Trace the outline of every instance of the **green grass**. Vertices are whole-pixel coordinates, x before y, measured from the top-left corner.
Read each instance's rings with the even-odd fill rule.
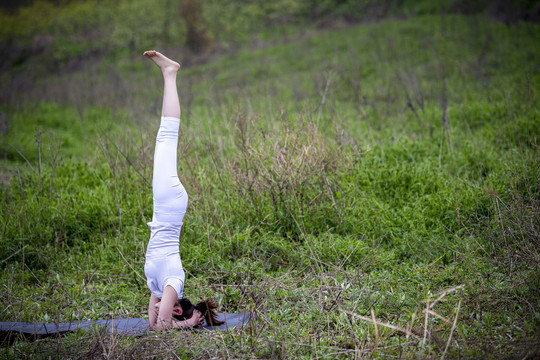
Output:
[[[441,357],[451,336],[446,358],[524,356],[538,351],[539,173],[538,41],[540,29],[532,24],[505,25],[477,16],[429,16],[306,33],[292,42],[239,52],[183,69],[179,83],[183,112],[179,162],[180,176],[191,198],[180,241],[181,254],[187,275],[185,296],[194,299],[214,295],[225,312],[253,310],[260,318],[251,329],[220,334],[169,333],[134,338],[81,333],[35,342],[20,340],[0,350],[8,358],[52,356],[94,358],[176,357],[187,358],[276,358]],[[149,293],[142,277],[151,208],[152,149],[159,116],[161,79],[156,69],[141,59],[127,57],[116,62],[90,60],[78,69],[43,77],[30,89],[0,108],[9,130],[2,138],[2,186],[1,320],[67,321],[145,315]],[[422,312],[442,294],[429,316]],[[381,323],[397,326],[402,330],[387,329]],[[354,316],[374,318],[380,325]]]

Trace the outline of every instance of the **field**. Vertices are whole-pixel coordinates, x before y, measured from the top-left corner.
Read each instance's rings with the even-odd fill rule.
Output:
[[[253,311],[259,319],[248,329],[223,333],[165,332],[139,337],[78,333],[32,341],[20,339],[0,349],[3,358],[372,358],[532,358],[539,356],[540,246],[540,99],[540,27],[530,23],[505,24],[483,15],[426,15],[320,28],[283,27],[283,32],[252,44],[205,57],[183,56],[181,47],[167,46],[162,50],[183,64],[179,81],[182,112],[178,170],[191,199],[180,240],[180,251],[187,276],[184,295],[193,300],[212,295],[226,312]],[[151,184],[153,145],[159,122],[162,86],[159,71],[139,54],[155,45],[142,42],[132,51],[118,51],[73,62],[62,59],[14,65],[1,76],[1,245],[0,320],[47,322],[146,316],[149,295],[142,268],[152,212]]]

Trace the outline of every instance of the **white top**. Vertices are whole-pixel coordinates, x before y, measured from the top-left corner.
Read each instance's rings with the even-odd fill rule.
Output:
[[[172,286],[176,291],[178,299],[182,299],[185,277],[179,252],[179,237],[182,224],[164,223],[153,221],[148,223],[151,230],[151,235],[146,254],[146,262],[144,268],[148,286],[153,295],[160,299],[162,298],[164,289],[168,285]]]

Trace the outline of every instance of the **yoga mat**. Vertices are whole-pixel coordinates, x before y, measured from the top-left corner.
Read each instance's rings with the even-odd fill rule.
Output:
[[[118,334],[135,336],[147,334],[149,330],[148,320],[141,318],[98,320],[66,323],[40,323],[18,322],[0,322],[0,338],[4,341],[8,340],[18,334],[31,338],[43,337],[75,331],[79,329],[86,331],[92,331],[97,329],[104,328],[109,332],[114,332]],[[230,329],[246,327],[250,322],[255,320],[255,316],[250,311],[239,313],[218,313],[218,320],[226,322],[219,326],[210,326],[205,323],[202,327],[191,328],[195,331],[227,331]]]

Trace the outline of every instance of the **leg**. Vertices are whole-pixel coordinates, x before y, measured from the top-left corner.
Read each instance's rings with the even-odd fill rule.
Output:
[[[151,51],[147,51],[143,54],[150,59],[161,69],[164,81],[164,90],[162,110],[162,117],[171,117],[180,118],[181,111],[176,84],[176,79],[177,73],[180,68],[180,65],[162,54],[153,50]]]
[[[180,65],[156,51],[148,51],[143,54],[151,59],[161,69],[164,80],[164,90],[161,124],[157,135],[154,159],[153,185],[154,211],[153,221],[172,223],[181,223],[187,207],[187,195],[178,177],[176,165],[178,134],[180,119],[180,107],[176,84],[176,76]]]

